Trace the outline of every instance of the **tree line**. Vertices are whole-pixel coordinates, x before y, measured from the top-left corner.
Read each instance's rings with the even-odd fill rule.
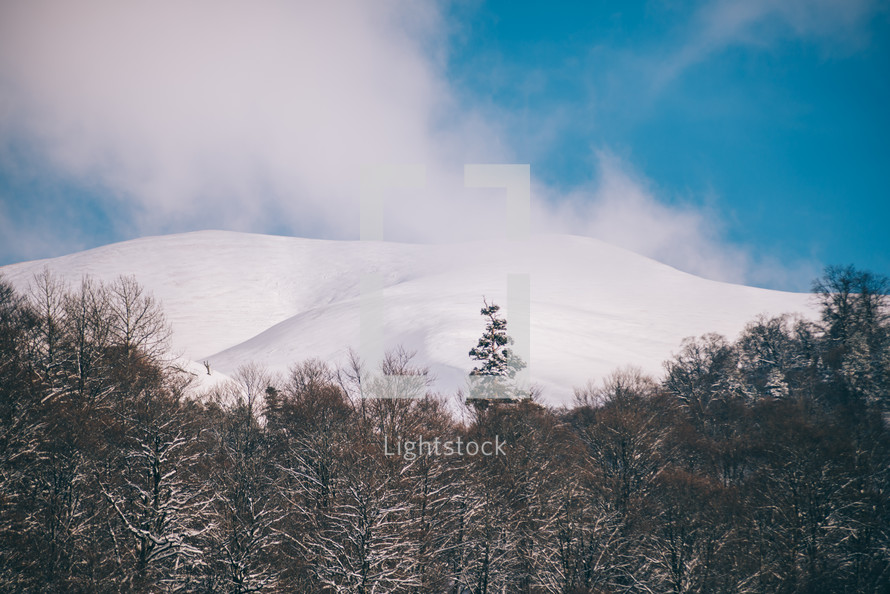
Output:
[[[816,322],[790,316],[754,319],[735,342],[714,334],[685,340],[658,382],[630,366],[576,391],[573,405],[554,409],[531,399],[454,408],[447,397],[431,392],[429,374],[401,349],[385,356],[383,373],[414,379],[426,388],[421,399],[375,399],[360,360],[338,370],[319,360],[297,362],[286,377],[274,377],[253,363],[242,367],[231,382],[200,395],[168,356],[170,331],[159,304],[130,276],[105,284],[85,278],[78,287],[65,286],[47,272],[37,276],[26,295],[0,279],[0,592],[104,592],[508,593],[706,592],[883,592],[890,583],[890,310],[886,278],[848,268],[830,268],[814,287],[822,312]],[[420,438],[507,442],[504,456],[392,456],[383,444]]]

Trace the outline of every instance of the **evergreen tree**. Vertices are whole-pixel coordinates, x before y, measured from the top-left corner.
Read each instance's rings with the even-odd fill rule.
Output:
[[[480,314],[487,318],[486,330],[478,341],[477,345],[469,351],[469,356],[480,363],[470,373],[472,381],[471,398],[475,400],[502,399],[514,399],[516,389],[509,380],[514,380],[517,372],[526,367],[526,363],[508,347],[515,341],[507,334],[507,320],[498,315],[501,306],[483,300],[484,305]]]
[[[506,333],[507,321],[498,315],[501,306],[484,301],[484,305],[480,314],[488,318],[485,331],[478,341],[477,346],[469,351],[469,355],[472,359],[482,362],[471,371],[471,375],[485,375],[507,377],[512,379],[518,371],[525,367],[525,363],[507,347],[515,341]]]

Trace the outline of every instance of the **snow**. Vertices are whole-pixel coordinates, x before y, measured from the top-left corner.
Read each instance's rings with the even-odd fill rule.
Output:
[[[473,365],[467,354],[484,329],[485,321],[479,314],[483,297],[506,307],[507,273],[528,273],[531,285],[530,378],[544,389],[544,399],[552,403],[568,402],[573,388],[599,379],[621,366],[633,364],[656,376],[684,337],[717,331],[732,339],[758,314],[798,313],[812,318],[816,314],[810,295],[766,290],[702,279],[592,238],[546,235],[521,242],[500,241],[426,245],[383,242],[330,241],[218,231],[204,231],[123,242],[53,259],[0,267],[0,273],[22,290],[45,266],[72,284],[86,273],[108,282],[122,274],[133,275],[161,301],[174,330],[173,347],[205,385],[210,379],[200,362],[210,360],[213,375],[231,375],[239,365],[253,361],[282,372],[303,359],[315,356],[336,364],[344,362],[349,348],[359,349],[362,275],[377,272],[384,278],[385,349],[400,345],[417,352],[416,363],[429,366],[436,378],[436,388],[447,393],[465,385],[465,377]]]

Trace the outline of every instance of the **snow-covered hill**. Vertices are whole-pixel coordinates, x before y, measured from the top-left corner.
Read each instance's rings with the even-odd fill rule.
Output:
[[[132,274],[161,300],[174,330],[174,350],[193,361],[209,360],[215,370],[230,374],[242,363],[255,361],[282,372],[299,360],[314,357],[342,363],[349,347],[359,348],[362,274],[376,272],[383,276],[386,349],[399,344],[417,352],[416,362],[430,366],[440,390],[451,391],[462,385],[472,365],[467,354],[485,327],[479,312],[483,297],[506,306],[507,273],[529,273],[531,289],[530,375],[550,402],[566,402],[573,387],[598,379],[619,366],[634,364],[659,375],[662,361],[678,350],[682,337],[717,331],[733,339],[755,315],[793,312],[814,315],[809,295],[765,290],[702,279],[594,239],[571,236],[539,236],[525,242],[480,242],[451,245],[417,245],[381,242],[327,241],[215,231],[204,231],[128,241],[66,256],[2,267],[0,272],[22,290],[44,266],[72,283],[85,274],[109,281],[122,274]]]

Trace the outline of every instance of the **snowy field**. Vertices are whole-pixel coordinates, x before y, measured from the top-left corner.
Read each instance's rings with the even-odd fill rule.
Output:
[[[384,280],[385,349],[400,345],[417,352],[415,363],[430,367],[440,391],[451,392],[465,385],[465,376],[473,366],[467,354],[485,327],[479,312],[483,297],[506,307],[507,273],[530,275],[530,378],[543,389],[544,400],[555,404],[569,402],[573,388],[599,379],[619,366],[634,364],[659,377],[662,361],[678,350],[682,338],[714,331],[733,339],[754,316],[798,313],[812,318],[816,313],[809,295],[766,290],[702,279],[594,239],[572,236],[537,236],[525,242],[480,242],[445,245],[419,245],[382,242],[328,241],[217,231],[205,231],[127,241],[62,257],[5,266],[0,271],[22,291],[45,266],[71,284],[88,274],[105,281],[131,274],[160,300],[173,329],[173,352],[195,363],[191,368],[203,373],[202,361],[209,360],[213,371],[229,375],[241,364],[255,361],[274,371],[286,371],[291,364],[313,356],[335,364],[344,363],[349,348],[359,349],[362,275],[379,272]]]

